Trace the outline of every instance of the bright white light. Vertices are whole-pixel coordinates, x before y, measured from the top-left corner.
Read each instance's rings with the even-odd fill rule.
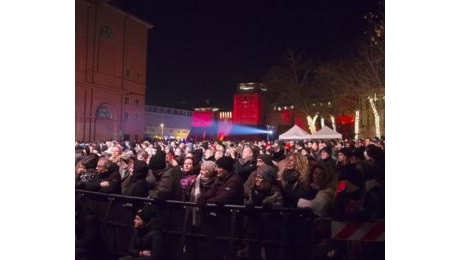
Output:
[[[359,123],[360,119],[360,112],[361,111],[357,110],[355,112],[355,140],[358,140],[359,138],[359,127],[360,121]]]
[[[336,126],[335,119],[333,115],[330,115],[330,117],[332,124],[333,130],[336,131]],[[330,105],[330,102],[329,103]]]
[[[376,137],[380,138],[381,137],[380,130],[380,118],[378,112],[376,108],[375,102],[377,99],[375,94],[374,97],[374,98],[369,97],[368,99],[370,103],[375,119],[376,134],[375,132]]]
[[[312,120],[311,116],[307,116],[307,120],[311,134],[314,134],[316,131],[315,123],[317,119],[318,115],[317,113]]]

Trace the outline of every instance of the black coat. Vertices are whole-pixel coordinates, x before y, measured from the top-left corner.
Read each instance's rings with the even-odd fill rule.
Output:
[[[234,165],[235,173],[240,176],[243,180],[243,182],[245,182],[253,171],[257,170],[257,165],[256,160],[255,160],[252,158],[243,163],[240,162],[240,160],[236,160]]]
[[[87,190],[105,193],[121,194],[121,177],[117,168],[113,167],[111,167],[111,169],[103,173],[98,174],[90,181],[85,185],[86,189]],[[106,187],[101,188],[100,183],[104,181],[108,181],[110,185]]]
[[[240,176],[235,173],[229,173],[221,178],[217,178],[212,187],[206,192],[201,196],[199,200],[202,200],[207,203],[211,203],[221,205],[229,204],[238,205],[243,205],[244,201],[244,192],[243,181]]]
[[[163,242],[163,235],[161,231],[158,227],[153,225],[151,221],[149,223],[138,229],[135,229],[133,234],[131,240],[129,247],[127,251],[129,255],[133,256],[138,257],[140,251],[149,250],[153,253],[152,254],[149,259],[163,259],[164,255],[163,250],[164,246]]]
[[[182,173],[179,166],[169,166],[161,172],[154,173],[155,180],[153,189],[149,189],[149,197],[158,200],[162,201],[167,200],[182,200],[182,188],[180,180]]]

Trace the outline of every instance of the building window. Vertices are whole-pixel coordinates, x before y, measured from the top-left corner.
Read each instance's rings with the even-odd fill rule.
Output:
[[[129,115],[126,111],[124,114],[124,119],[128,119],[129,117]]]
[[[113,37],[113,32],[111,27],[107,25],[102,25],[100,29],[99,30],[99,35],[102,37],[104,37],[108,39],[112,39]]]
[[[124,104],[129,104],[129,97],[126,96],[124,99]]]
[[[96,114],[96,118],[111,118],[111,115],[108,109],[104,106],[101,106],[97,109]]]
[[[141,79],[141,75],[140,72],[137,72],[136,74],[137,80],[140,80]]]
[[[139,106],[139,99],[136,99],[135,102],[136,106]]]
[[[130,70],[126,70],[126,77],[129,78],[130,76]]]

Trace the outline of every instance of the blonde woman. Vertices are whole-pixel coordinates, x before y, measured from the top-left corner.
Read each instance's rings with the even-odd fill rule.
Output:
[[[304,194],[308,186],[309,180],[309,163],[306,157],[299,153],[290,153],[286,158],[286,162],[280,179],[282,186],[282,190],[284,201],[286,207],[297,207],[297,203],[302,194]]]

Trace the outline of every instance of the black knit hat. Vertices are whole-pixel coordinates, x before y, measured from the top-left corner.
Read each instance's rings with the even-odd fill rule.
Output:
[[[343,148],[339,150],[338,153],[341,153],[348,158],[352,156],[352,150],[349,148]]]
[[[133,163],[133,171],[134,175],[141,176],[147,176],[149,168],[146,162],[145,161],[135,160]]]
[[[330,146],[325,146],[325,147],[321,149],[321,152],[325,151],[326,152],[330,155],[332,155],[332,147]]]
[[[230,171],[234,170],[234,161],[231,157],[225,156],[220,158],[214,163],[216,163],[216,167],[217,166],[224,169],[228,171]]]
[[[151,157],[148,165],[150,169],[155,170],[160,170],[165,168],[166,166],[166,154],[164,151],[160,150],[158,150],[155,155]]]

